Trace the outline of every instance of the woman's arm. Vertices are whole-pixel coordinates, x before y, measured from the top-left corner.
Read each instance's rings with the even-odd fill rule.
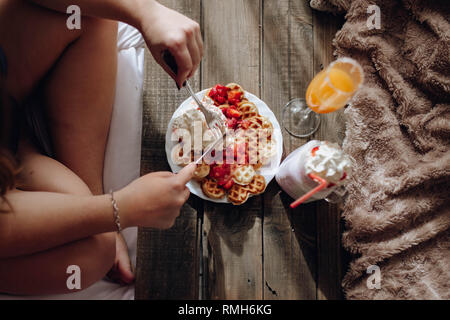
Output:
[[[196,71],[203,55],[203,42],[199,24],[179,13],[164,6],[153,0],[60,0],[56,1],[52,0],[30,0],[47,8],[65,13],[69,5],[79,5],[82,15],[115,20],[122,21],[135,27],[141,32],[154,58],[161,66],[176,82],[180,88],[186,79],[190,78]],[[166,50],[170,51],[176,61],[178,68],[178,73],[175,75],[162,59],[162,55]]]
[[[80,196],[54,193],[38,192],[11,191],[4,197],[8,202],[2,200],[0,218],[0,259],[30,254],[56,247],[74,241],[98,234],[115,231],[116,227],[114,223],[111,200],[109,195],[95,196]]]
[[[52,0],[29,0],[44,7],[64,13],[66,13],[67,8],[72,5],[76,5],[80,7],[82,15],[87,16],[96,17],[120,21],[124,22],[138,28],[140,23],[140,19],[139,14],[142,7],[147,7],[151,10],[156,1],[152,0],[60,0],[56,1]]]
[[[85,289],[100,279],[102,279],[114,263],[115,247],[114,234],[109,233],[95,236],[72,242],[56,248],[30,255],[22,256],[14,258],[0,259],[0,292],[19,295],[33,295],[69,293]],[[74,265],[80,267],[80,280],[81,288],[78,290],[70,290],[67,286],[67,280],[70,275],[67,272],[68,267]]]
[[[7,193],[4,200],[0,200],[0,259],[15,257],[39,252],[91,236],[117,230],[114,221],[112,203],[109,195],[93,196],[81,196],[44,192],[30,192],[13,190]],[[157,172],[146,175],[134,181],[124,188],[114,193],[119,209],[121,228],[139,226],[166,229],[171,227],[179,213],[181,206],[188,200],[190,192],[185,185],[193,176],[196,166],[192,163],[177,174],[166,172]]]

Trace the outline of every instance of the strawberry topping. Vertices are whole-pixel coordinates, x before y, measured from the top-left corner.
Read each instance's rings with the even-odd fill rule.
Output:
[[[230,106],[227,110],[227,112],[226,116],[229,118],[237,118],[237,119],[241,117],[241,113],[237,110],[231,107]]]
[[[235,118],[230,118],[228,119],[227,120],[227,124],[230,129],[236,129],[236,128],[238,124],[238,120]]]
[[[318,145],[317,147],[313,148],[311,151],[312,156],[315,156],[317,151],[319,150],[319,149]]]
[[[230,188],[234,185],[234,181],[233,179],[229,179],[223,186],[223,188],[227,190],[232,189]]]
[[[242,99],[242,92],[234,90],[234,91],[227,87],[220,84],[216,84],[210,91],[208,95],[214,102],[216,106],[222,105],[227,102],[231,105],[237,106],[239,104]]]

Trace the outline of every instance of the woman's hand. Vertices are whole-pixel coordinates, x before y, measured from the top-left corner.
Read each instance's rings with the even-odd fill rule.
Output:
[[[142,3],[138,27],[143,35],[148,46],[154,58],[162,67],[176,82],[179,87],[182,87],[184,81],[192,76],[199,66],[203,53],[203,43],[199,24],[183,15],[162,5],[155,1],[146,1]],[[178,70],[176,76],[163,60],[162,55],[167,50],[172,54],[177,64]]]
[[[136,27],[142,34],[154,58],[176,82],[180,88],[185,80],[192,76],[198,67],[203,54],[203,43],[199,24],[183,15],[160,4],[154,0],[132,0],[128,1],[106,0],[61,0],[57,1],[49,0],[31,0],[42,6],[56,10],[66,14],[66,10],[69,5],[78,5],[81,9],[83,15],[109,19],[123,21]],[[167,49],[174,57],[178,67],[178,72],[176,76],[172,71],[164,62],[161,56]]]
[[[148,174],[134,181],[126,187],[115,193],[115,196],[120,212],[121,225],[125,228],[131,226],[154,227],[152,228],[167,229],[172,227],[178,215],[183,204],[188,200],[190,193],[185,184],[191,180],[196,167],[196,164],[190,164],[181,170],[177,175],[169,172],[157,172]]]
[[[113,267],[110,270],[107,275],[110,279],[120,284],[124,285],[128,285],[134,282],[135,278],[132,266],[128,252],[128,248],[125,240],[120,233],[116,233],[116,255]]]

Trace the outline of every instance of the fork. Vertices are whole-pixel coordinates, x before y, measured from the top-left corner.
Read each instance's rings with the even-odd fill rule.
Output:
[[[213,144],[215,145],[217,144],[217,140],[221,139],[226,135],[227,131],[227,126],[225,125],[223,126],[214,116],[214,112],[205,107],[203,104],[194,92],[188,80],[186,80],[182,86],[185,87],[200,109],[200,111],[204,114],[206,122],[208,127],[212,132],[214,136],[215,140]],[[176,75],[178,72],[178,67],[176,63],[175,59],[171,53],[168,50],[164,51],[162,56],[164,61],[174,73]]]
[[[186,80],[185,83],[185,87],[188,91],[196,103],[199,107],[201,112],[204,114],[206,122],[208,126],[212,131],[216,139],[216,140],[221,138],[226,132],[226,126],[224,126],[214,117],[214,113],[210,110],[206,108],[203,104],[198,98],[192,89],[192,88],[188,80]],[[224,130],[221,129],[224,128]]]

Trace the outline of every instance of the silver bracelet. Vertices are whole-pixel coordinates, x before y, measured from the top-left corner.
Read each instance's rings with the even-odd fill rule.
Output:
[[[117,232],[119,232],[119,234],[122,230],[120,223],[119,209],[116,201],[114,198],[114,194],[112,190],[110,192],[112,206],[113,208],[113,213],[114,221],[117,227]]]

